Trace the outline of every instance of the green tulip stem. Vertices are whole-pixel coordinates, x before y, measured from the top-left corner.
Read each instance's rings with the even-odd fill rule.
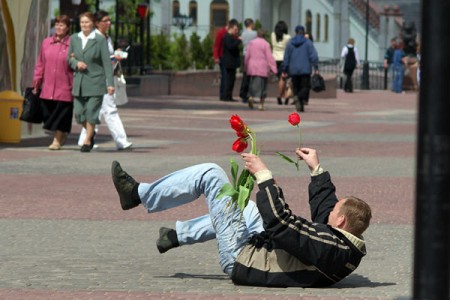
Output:
[[[251,153],[256,155],[257,150],[256,149],[256,134],[255,136],[253,132],[251,132],[250,131],[249,136],[251,140]]]
[[[299,130],[299,147],[298,145],[299,149],[301,146],[302,138],[302,134],[301,129],[299,125],[297,125],[297,126]]]

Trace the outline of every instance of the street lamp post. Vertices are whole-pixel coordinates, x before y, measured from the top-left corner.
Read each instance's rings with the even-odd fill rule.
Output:
[[[369,0],[366,0],[366,26],[365,47],[365,60],[363,65],[362,84],[362,89],[366,90],[370,90],[369,83],[369,73],[368,52],[368,47],[369,27]]]
[[[185,15],[179,14],[175,16],[174,16],[172,20],[173,25],[179,27],[181,30],[183,34],[186,27],[190,27],[192,25],[193,21],[192,17],[190,17]]]

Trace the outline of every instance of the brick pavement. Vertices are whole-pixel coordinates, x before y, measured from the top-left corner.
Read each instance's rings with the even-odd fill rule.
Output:
[[[160,225],[171,226],[175,220],[190,218],[207,211],[202,200],[179,208],[156,214],[148,214],[141,208],[125,212],[121,211],[109,174],[111,161],[116,159],[140,181],[150,181],[178,168],[205,161],[216,162],[227,170],[234,136],[229,128],[228,117],[237,112],[258,133],[258,145],[262,146],[262,155],[282,186],[292,209],[299,214],[309,216],[306,200],[308,176],[305,166],[298,173],[273,154],[277,151],[288,153],[297,145],[297,132],[285,121],[293,106],[276,106],[274,99],[268,99],[267,112],[251,111],[240,103],[222,103],[211,97],[177,97],[131,98],[129,104],[118,111],[135,146],[133,151],[117,153],[105,126],[101,126],[97,150],[88,154],[80,153],[75,145],[78,126],[74,125],[68,144],[61,152],[50,152],[46,148],[50,140],[47,136],[23,140],[20,144],[0,144],[0,258],[0,299],[299,299],[394,299],[411,295],[416,116],[417,99],[415,94],[400,95],[377,91],[357,92],[353,94],[338,93],[338,99],[313,99],[302,115],[303,145],[318,148],[323,166],[331,172],[339,195],[355,194],[369,202],[374,210],[373,224],[367,232],[368,254],[354,274],[332,287],[324,289],[276,289],[234,286],[220,271],[214,242],[172,250],[161,256],[154,245]]]

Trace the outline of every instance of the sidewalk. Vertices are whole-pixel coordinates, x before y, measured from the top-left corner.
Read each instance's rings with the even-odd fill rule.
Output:
[[[261,154],[282,188],[289,204],[295,213],[309,218],[307,199],[308,170],[303,165],[299,172],[276,156],[275,152],[291,153],[297,145],[297,131],[287,123],[287,118],[295,106],[278,106],[275,99],[268,99],[266,111],[251,111],[242,103],[221,102],[211,97],[184,97],[170,96],[147,98],[132,98],[119,112],[134,147],[132,151],[117,152],[106,127],[102,124],[96,139],[100,147],[90,153],[80,153],[76,142],[80,127],[74,123],[73,131],[64,150],[53,152],[46,150],[52,139],[44,137],[23,140],[20,144],[0,144],[0,258],[0,299],[300,299],[396,299],[410,296],[412,292],[413,221],[417,95],[374,91],[357,91],[352,94],[338,93],[338,99],[312,99],[302,116],[303,145],[318,149],[322,166],[331,173],[340,197],[351,194],[366,200],[373,208],[372,224],[366,234],[368,254],[355,272],[335,286],[323,289],[288,288],[284,289],[236,286],[220,271],[215,242],[174,249],[162,255],[158,253],[155,244],[160,226],[174,227],[174,221],[188,219],[207,212],[202,200],[158,214],[149,214],[141,207],[126,212],[122,211],[110,176],[111,161],[116,160],[139,181],[148,182],[179,168],[206,161],[216,162],[229,171],[229,157],[239,158],[230,150],[235,137],[228,122],[230,115],[238,113],[257,133]]]

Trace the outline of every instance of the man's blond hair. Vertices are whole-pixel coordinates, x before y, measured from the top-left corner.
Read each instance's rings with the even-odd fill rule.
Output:
[[[356,197],[352,196],[348,196],[343,198],[345,200],[340,208],[340,213],[345,216],[347,221],[346,226],[347,231],[351,233],[356,236],[361,236],[362,234],[369,226],[372,215],[370,206],[364,201]]]

